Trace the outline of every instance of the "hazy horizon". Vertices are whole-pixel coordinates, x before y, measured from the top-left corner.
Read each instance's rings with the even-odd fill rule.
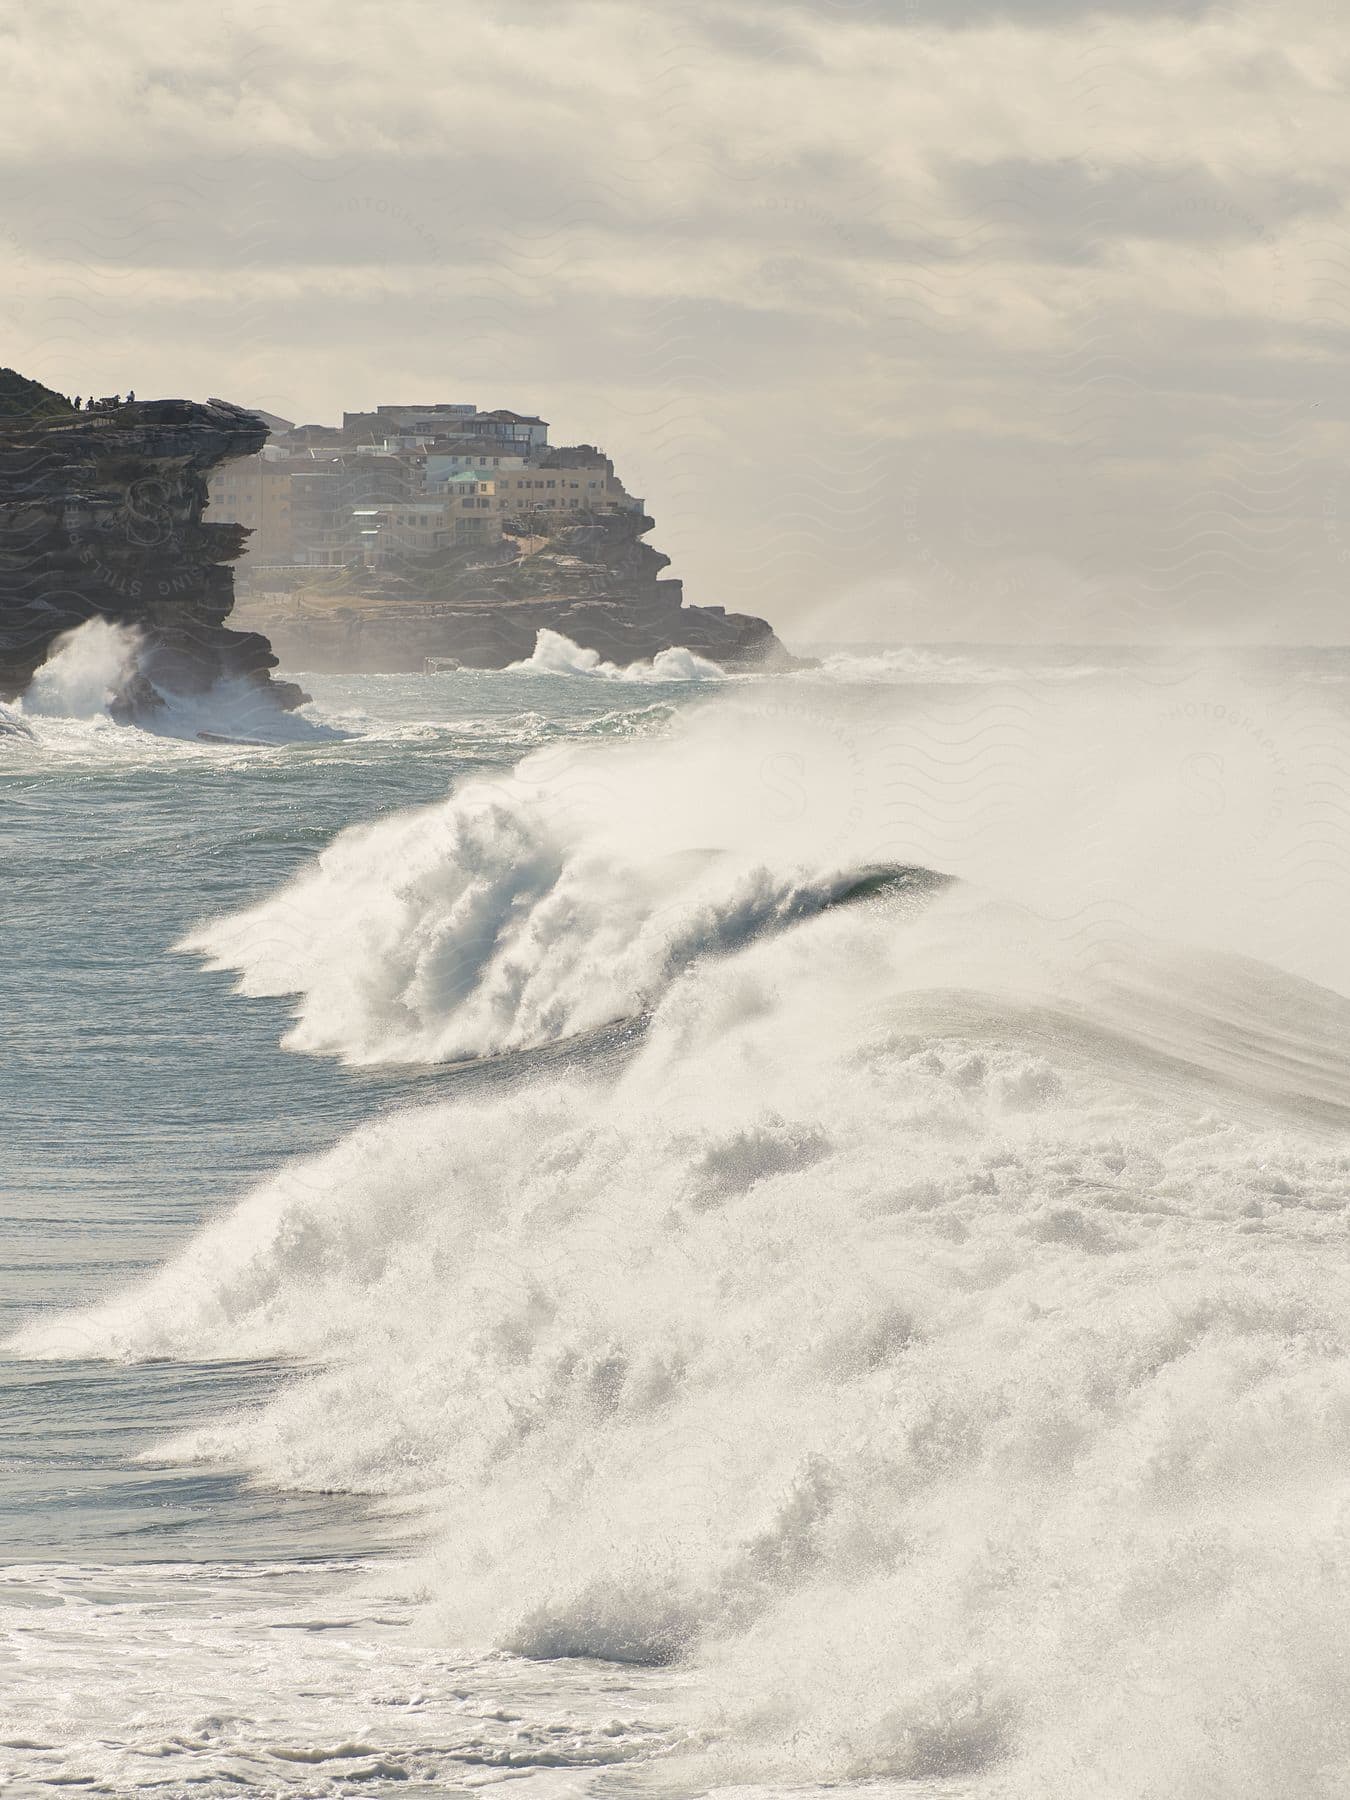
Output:
[[[1343,573],[1350,550],[1345,474],[1345,161],[1337,22],[1325,9],[1130,5],[855,3],[619,6],[606,0],[566,0],[521,19],[437,18],[406,0],[363,16],[308,0],[281,10],[247,0],[199,15],[140,0],[111,13],[81,3],[10,19],[5,34],[7,223],[0,235],[7,363],[65,392],[219,395],[309,423],[384,401],[464,400],[543,413],[557,442],[599,442],[650,509],[690,601],[761,612],[791,639],[940,642],[1345,642]]]

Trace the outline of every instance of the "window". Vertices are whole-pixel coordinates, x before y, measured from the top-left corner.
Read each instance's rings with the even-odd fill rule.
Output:
[[[547,480],[547,488],[552,489],[557,485],[555,480]]]

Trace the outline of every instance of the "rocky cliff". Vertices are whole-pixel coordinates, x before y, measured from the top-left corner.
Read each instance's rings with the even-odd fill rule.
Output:
[[[224,626],[235,601],[231,563],[243,550],[246,534],[240,526],[203,523],[209,470],[262,447],[268,426],[254,415],[224,401],[165,400],[102,405],[94,411],[77,411],[62,397],[5,369],[0,372],[0,697],[12,698],[23,690],[57,638],[95,616],[136,627],[144,645],[134,686],[118,699],[125,711],[155,705],[157,687],[183,693],[201,692],[223,677],[243,678],[278,706],[293,707],[306,698],[298,687],[271,677],[277,661],[265,636]]]
[[[250,597],[247,613],[262,623],[287,660],[303,667],[392,672],[418,670],[429,656],[477,668],[499,668],[531,656],[540,629],[555,631],[612,663],[627,664],[682,646],[730,668],[784,668],[795,663],[764,620],[714,607],[686,606],[680,582],[661,576],[670,559],[643,541],[654,520],[640,511],[613,508],[579,515],[564,525],[545,515],[523,514],[506,522],[507,535],[493,554],[463,550],[404,560],[396,571],[338,579],[290,594]]]

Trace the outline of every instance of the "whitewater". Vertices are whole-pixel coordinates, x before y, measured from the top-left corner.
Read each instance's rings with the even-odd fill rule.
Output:
[[[457,1793],[506,1779],[545,1793],[1149,1798],[1341,1796],[1350,1781],[1345,1629],[1350,1592],[1350,954],[1343,935],[1350,876],[1350,652],[832,651],[796,674],[728,679],[694,659],[618,669],[556,639],[507,672],[305,679],[313,705],[271,726],[241,692],[173,703],[144,727],[115,725],[106,703],[134,642],[76,643],[0,722],[10,982],[4,1206],[0,1782],[20,1795],[72,1783],[105,1793]]]

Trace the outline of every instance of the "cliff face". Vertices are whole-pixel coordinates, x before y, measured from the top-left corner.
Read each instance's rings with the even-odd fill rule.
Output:
[[[682,583],[660,576],[670,559],[642,541],[654,521],[641,512],[615,509],[583,514],[566,524],[527,514],[513,519],[496,559],[465,550],[405,561],[397,576],[361,580],[358,591],[298,594],[288,603],[247,603],[289,660],[306,667],[391,672],[419,670],[428,656],[456,661],[467,667],[499,668],[531,656],[539,629],[556,631],[613,663],[647,660],[671,647],[686,647],[727,667],[783,668],[795,663],[765,621],[752,616],[683,605]]]
[[[155,703],[155,685],[181,693],[201,692],[223,677],[243,677],[279,706],[292,708],[305,698],[299,687],[270,678],[277,661],[265,636],[225,628],[235,598],[230,564],[241,553],[247,533],[240,526],[203,524],[207,473],[218,464],[259,450],[267,438],[267,425],[243,409],[222,401],[160,400],[77,413],[62,397],[0,370],[0,697],[20,694],[58,637],[95,616],[138,628],[144,647],[134,688],[119,698],[127,711]]]

